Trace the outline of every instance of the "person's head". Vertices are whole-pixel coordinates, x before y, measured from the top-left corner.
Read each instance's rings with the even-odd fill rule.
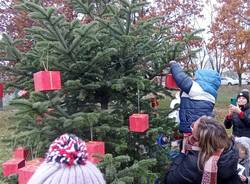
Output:
[[[80,139],[72,134],[65,134],[57,138],[50,146],[46,158],[45,162],[39,167],[29,181],[28,184],[45,184],[43,183],[57,184],[106,184],[102,174],[98,168],[93,164],[87,161],[87,151],[86,147],[85,142]]]
[[[235,138],[236,146],[237,147],[239,152],[239,156],[240,160],[244,160],[246,159],[250,160],[250,138],[246,137],[237,137]]]
[[[242,144],[238,142],[237,141],[236,146],[239,152],[239,157],[242,161],[242,159],[247,159],[248,157],[248,149]]]
[[[230,144],[230,140],[223,125],[213,118],[211,117],[203,116],[196,121],[193,126],[193,134],[196,138],[198,141],[198,145],[200,148],[199,156],[198,161],[198,167],[202,170],[206,161],[216,152],[223,149],[228,148]]]
[[[237,96],[237,104],[240,106],[244,106],[249,103],[249,92],[245,91],[241,91]]]

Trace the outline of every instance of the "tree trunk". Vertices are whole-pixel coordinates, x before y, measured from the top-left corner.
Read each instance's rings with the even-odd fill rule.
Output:
[[[243,86],[242,85],[242,74],[240,73],[238,73],[239,83],[239,87]]]

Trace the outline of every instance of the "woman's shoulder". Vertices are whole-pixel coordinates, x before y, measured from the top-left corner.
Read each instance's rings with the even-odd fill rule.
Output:
[[[235,145],[235,141],[233,140],[232,140],[229,146],[227,147],[229,148],[224,149],[224,150],[221,155],[219,161],[219,162],[224,164],[227,165],[231,163],[233,162],[231,161],[236,161],[237,163],[239,154],[237,149]]]

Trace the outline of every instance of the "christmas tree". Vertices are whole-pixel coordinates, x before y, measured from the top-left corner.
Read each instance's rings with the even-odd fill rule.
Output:
[[[105,142],[106,155],[99,165],[103,172],[108,183],[152,183],[158,178],[162,178],[168,162],[167,154],[170,147],[163,148],[156,143],[157,137],[162,134],[170,136],[175,125],[172,119],[168,119],[169,109],[156,109],[151,106],[150,101],[144,97],[150,93],[170,95],[171,93],[163,87],[151,80],[166,69],[170,60],[182,54],[186,46],[182,43],[172,42],[172,34],[167,26],[161,25],[159,17],[152,17],[142,18],[141,14],[147,6],[146,2],[122,0],[118,1],[99,1],[93,2],[81,0],[70,0],[69,3],[74,7],[74,11],[79,15],[75,20],[69,22],[52,7],[43,7],[38,0],[32,1],[24,0],[16,8],[28,13],[33,22],[33,26],[27,29],[27,39],[33,43],[30,50],[22,53],[18,48],[19,40],[12,40],[8,35],[4,35],[0,45],[2,51],[6,53],[5,57],[13,63],[9,66],[0,66],[11,73],[13,80],[7,84],[8,89],[15,88],[28,91],[29,97],[16,99],[12,103],[18,110],[14,116],[12,126],[14,133],[10,138],[17,145],[21,145],[31,148],[33,157],[43,156],[51,142],[60,135],[66,132],[75,134],[85,140],[97,140]],[[53,91],[34,92],[34,86],[33,73],[44,71],[61,71],[62,89]],[[134,113],[145,113],[149,115],[149,129],[144,132],[130,132],[128,126],[129,116]],[[79,16],[89,19],[87,23],[80,21]]]

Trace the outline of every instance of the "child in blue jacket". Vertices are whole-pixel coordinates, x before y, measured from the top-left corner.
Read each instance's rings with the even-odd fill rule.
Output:
[[[196,121],[200,117],[205,115],[208,116],[213,116],[213,110],[217,95],[217,92],[220,86],[221,82],[220,76],[217,71],[205,69],[200,69],[195,72],[194,80],[184,72],[180,65],[174,61],[171,61],[170,64],[171,72],[176,82],[177,86],[181,89],[181,93],[180,98],[181,96],[179,116],[180,122],[179,129],[181,133],[188,134],[192,132],[190,127],[192,123]]]

